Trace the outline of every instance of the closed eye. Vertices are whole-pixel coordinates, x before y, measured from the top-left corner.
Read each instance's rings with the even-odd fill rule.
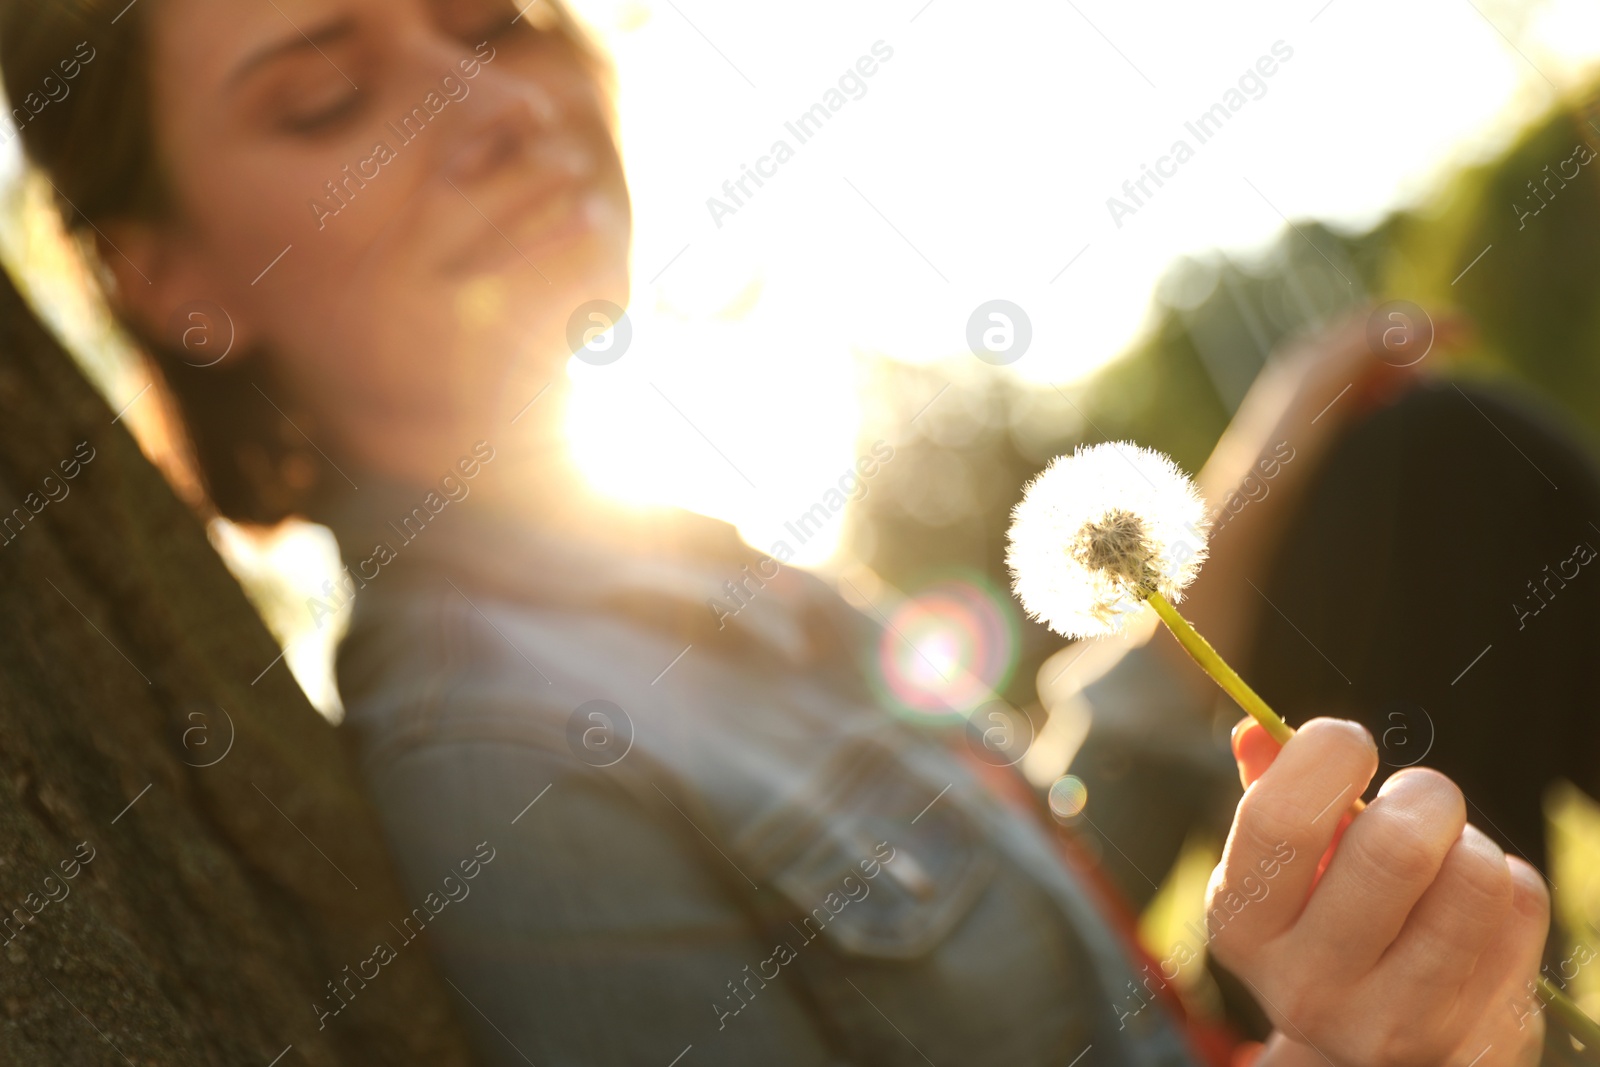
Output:
[[[339,98],[328,105],[305,112],[288,115],[281,121],[280,126],[285,132],[308,136],[331,132],[343,127],[361,112],[362,96],[357,90],[349,90],[340,94]]]

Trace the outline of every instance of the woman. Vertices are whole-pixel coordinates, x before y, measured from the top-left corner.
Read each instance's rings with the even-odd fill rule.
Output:
[[[0,56],[30,154],[54,181],[70,221],[95,240],[121,315],[157,355],[218,510],[254,523],[307,513],[338,531],[360,602],[339,664],[350,729],[417,909],[396,935],[429,938],[491,1063],[1198,1063],[1187,1036],[1084,884],[1005,774],[993,775],[874,707],[854,657],[871,643],[867,625],[816,579],[786,570],[748,585],[751,556],[722,524],[676,512],[634,517],[590,498],[565,464],[552,426],[573,317],[627,298],[628,202],[608,117],[603,69],[564,13],[542,0],[521,13],[493,0],[151,0],[44,7],[8,0]],[[1537,1060],[1543,1017],[1526,995],[1549,917],[1540,877],[1468,825],[1458,790],[1429,771],[1398,776],[1347,833],[1319,881],[1344,800],[1362,791],[1377,764],[1370,736],[1350,723],[1311,722],[1273,763],[1248,730],[1240,738],[1250,790],[1217,877],[1213,951],[1251,983],[1279,1027],[1260,1062],[1527,1064]],[[197,300],[227,311],[237,349],[211,366],[176,343]],[[748,603],[732,618],[705,607],[731,580],[746,585]],[[35,86],[64,74],[73,60],[73,90],[34,112]],[[339,1026],[337,994],[315,1004],[319,1026]]]

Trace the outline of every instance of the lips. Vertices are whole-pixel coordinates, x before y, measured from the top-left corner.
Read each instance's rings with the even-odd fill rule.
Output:
[[[581,181],[571,172],[561,172],[542,181],[523,183],[498,196],[476,196],[468,189],[460,190],[471,205],[462,205],[481,225],[467,227],[472,237],[444,266],[447,274],[471,273],[525,260],[537,266],[542,256],[591,227],[590,214],[584,204],[598,194],[592,183]]]

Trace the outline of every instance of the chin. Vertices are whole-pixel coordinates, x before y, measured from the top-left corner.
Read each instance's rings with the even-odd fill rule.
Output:
[[[628,237],[601,233],[588,235],[586,239],[568,246],[559,255],[536,261],[537,270],[519,258],[507,267],[509,278],[513,278],[518,297],[536,306],[552,308],[552,315],[565,321],[565,316],[580,305],[595,300],[605,300],[627,309],[631,295],[630,251]]]

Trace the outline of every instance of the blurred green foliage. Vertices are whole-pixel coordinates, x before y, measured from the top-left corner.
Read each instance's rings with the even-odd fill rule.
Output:
[[[1461,355],[1461,373],[1512,379],[1566,412],[1593,443],[1600,439],[1600,262],[1600,127],[1594,94],[1587,93],[1556,108],[1522,133],[1501,156],[1458,175],[1435,204],[1393,220],[1386,288],[1435,312],[1451,308],[1465,314],[1478,335]],[[1574,150],[1580,147],[1597,155],[1585,164],[1575,163]]]

